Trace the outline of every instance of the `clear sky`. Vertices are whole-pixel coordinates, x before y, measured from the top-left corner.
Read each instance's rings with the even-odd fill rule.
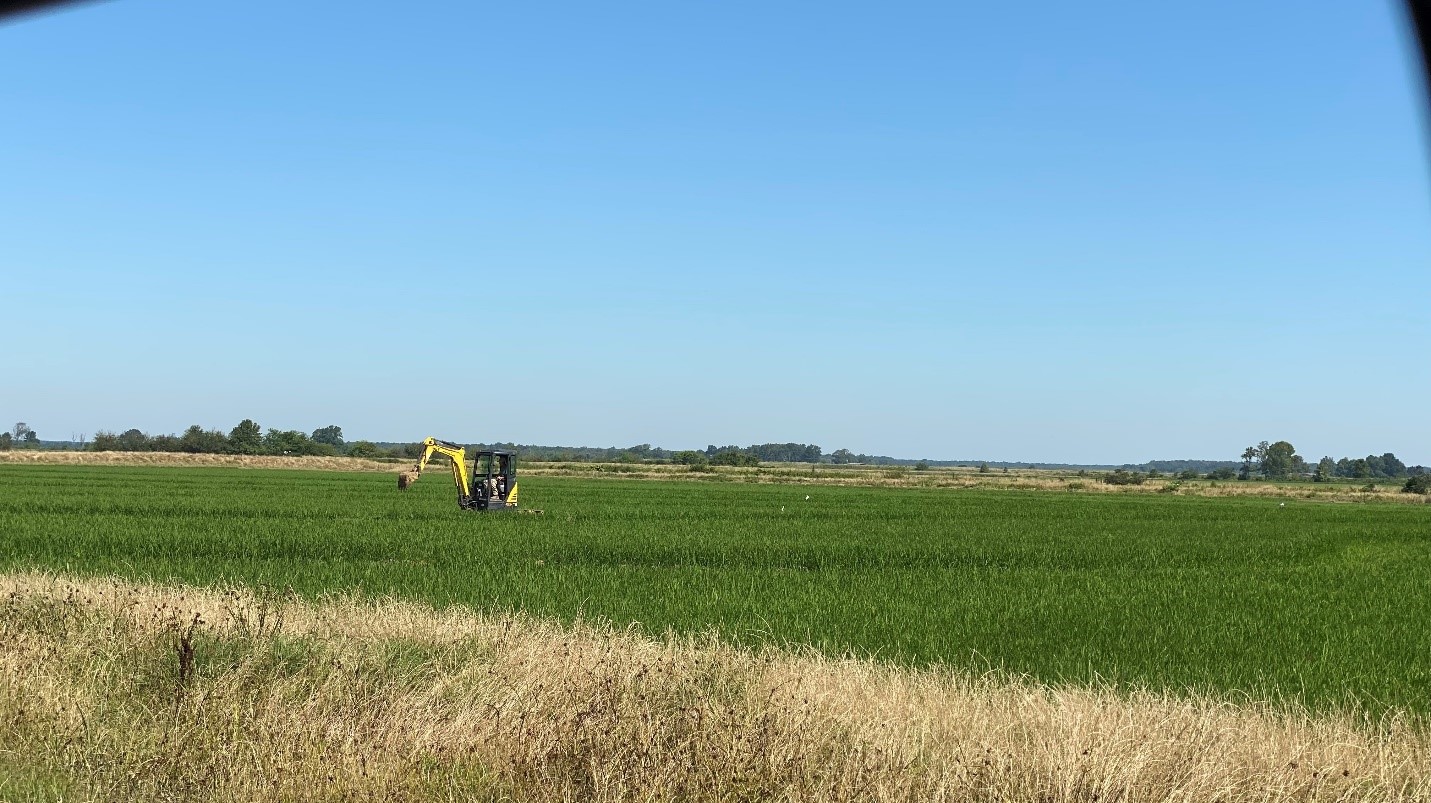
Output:
[[[348,438],[692,447],[788,440],[904,457],[1116,463],[1182,457],[1233,459],[1255,441],[1289,439],[1307,459],[1394,451],[1409,463],[1431,464],[1431,194],[1413,53],[1393,2],[1020,3],[882,2],[411,3],[115,0],[0,24],[0,337],[0,421],[26,420],[46,440],[104,429],[178,433],[191,423],[227,430],[245,416],[284,430],[340,424]]]

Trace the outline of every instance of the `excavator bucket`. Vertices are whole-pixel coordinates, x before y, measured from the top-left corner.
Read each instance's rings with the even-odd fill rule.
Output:
[[[398,476],[397,483],[399,490],[405,490],[414,483],[415,483],[420,476],[420,472],[412,470],[401,472]]]

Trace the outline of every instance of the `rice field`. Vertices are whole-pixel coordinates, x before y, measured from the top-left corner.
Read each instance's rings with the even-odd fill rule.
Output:
[[[1376,717],[1394,709],[1426,714],[1431,704],[1431,506],[1038,491],[800,486],[756,483],[674,483],[533,476],[522,479],[522,503],[547,510],[543,517],[463,513],[453,504],[451,482],[436,470],[403,495],[389,474],[236,469],[0,465],[0,567],[8,571],[53,570],[78,575],[118,575],[136,580],[291,589],[308,598],[354,589],[442,607],[459,604],[483,611],[631,625],[647,633],[705,634],[736,645],[811,645],[829,656],[855,655],[895,665],[1006,670],[1043,682],[1144,687],[1156,692],[1304,703],[1320,710],[1356,708]]]

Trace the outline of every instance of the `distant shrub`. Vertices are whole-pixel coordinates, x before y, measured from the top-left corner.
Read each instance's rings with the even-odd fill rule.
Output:
[[[1414,493],[1426,495],[1431,495],[1431,474],[1423,474],[1425,473],[1410,477],[1402,487],[1402,492],[1407,493]]]
[[[1230,480],[1234,479],[1238,476],[1237,471],[1230,467],[1224,466],[1215,469],[1208,473],[1208,478],[1214,480]]]
[[[884,471],[884,477],[890,479],[901,479],[906,477],[909,470],[901,466]]]
[[[1199,474],[1197,470],[1192,468],[1188,468],[1181,472],[1177,475],[1178,479],[1186,481],[1189,480],[1195,480],[1199,478]]]
[[[916,464],[914,468],[915,471],[927,471],[930,467],[928,462],[923,460],[919,460]]]
[[[738,466],[758,466],[760,462],[757,456],[744,449],[727,449],[718,450],[708,458],[710,463],[715,465]]]
[[[1142,485],[1146,478],[1141,474],[1130,472],[1123,469],[1118,469],[1108,474],[1104,475],[1102,479],[1104,483],[1115,485]]]
[[[978,468],[979,473],[989,473],[990,469],[987,463],[981,463]]]
[[[717,470],[707,462],[695,462],[687,464],[687,471],[695,473],[713,473]]]

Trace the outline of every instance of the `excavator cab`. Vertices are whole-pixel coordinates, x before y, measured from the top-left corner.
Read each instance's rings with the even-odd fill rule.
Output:
[[[496,450],[482,450],[474,453],[472,508],[476,509],[499,510],[515,505],[516,475],[516,456],[515,452]]]

